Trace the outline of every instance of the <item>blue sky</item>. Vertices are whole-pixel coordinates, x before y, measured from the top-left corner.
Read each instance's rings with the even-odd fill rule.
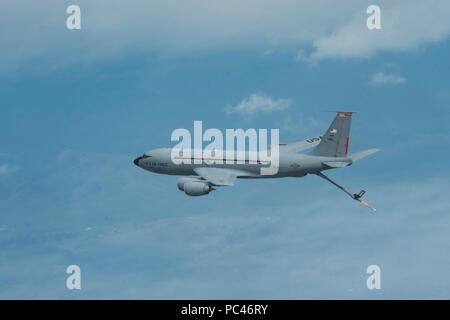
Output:
[[[331,1],[303,2],[218,2],[214,5],[198,0],[191,7],[175,1],[141,3],[106,1],[78,1],[82,11],[82,30],[65,29],[66,7],[72,3],[45,1],[31,5],[24,1],[4,1],[0,6],[7,15],[1,25],[0,82],[1,110],[0,127],[0,298],[167,298],[264,298],[268,299],[337,298],[433,298],[448,299],[450,292],[450,228],[449,170],[450,66],[449,3],[440,0],[426,8],[418,1],[379,1],[382,12],[382,30],[367,31],[365,8],[373,2],[349,1],[334,7]],[[233,188],[223,188],[204,197],[190,198],[176,188],[176,177],[155,175],[136,168],[131,160],[149,149],[173,145],[169,137],[175,128],[193,129],[193,120],[202,120],[204,128],[280,128],[280,141],[289,142],[324,133],[334,115],[323,111],[339,109],[357,110],[351,128],[350,153],[374,147],[383,150],[351,167],[328,174],[352,190],[367,189],[366,200],[379,209],[374,215],[331,185],[315,177],[261,181],[238,181]],[[226,112],[227,106],[236,107],[254,94],[271,101],[290,100],[288,108],[263,112],[255,105],[251,116]],[[66,268],[73,263],[82,267],[82,290],[69,291],[65,288]],[[381,267],[383,289],[371,291],[366,288],[366,268],[373,263]],[[416,14],[423,14],[423,24],[415,21]]]

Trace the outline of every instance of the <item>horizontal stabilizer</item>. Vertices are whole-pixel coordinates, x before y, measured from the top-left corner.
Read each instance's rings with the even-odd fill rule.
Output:
[[[376,152],[380,151],[380,149],[370,149],[366,150],[349,155],[349,157],[353,162],[359,160],[372,154]]]
[[[331,168],[342,168],[347,166],[351,164],[351,162],[333,161],[326,161],[322,163]]]

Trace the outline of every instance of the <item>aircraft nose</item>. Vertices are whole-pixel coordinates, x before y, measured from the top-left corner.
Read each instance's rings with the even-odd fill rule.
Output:
[[[140,161],[142,157],[137,157],[139,158],[134,159],[134,161],[133,161],[136,166],[139,166],[139,159]]]

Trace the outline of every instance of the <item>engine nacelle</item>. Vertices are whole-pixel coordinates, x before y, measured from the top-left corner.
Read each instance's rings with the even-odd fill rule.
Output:
[[[184,191],[184,186],[186,183],[193,182],[203,182],[199,179],[194,177],[182,177],[177,180],[177,186],[179,190]]]
[[[189,182],[198,181],[191,178],[181,178],[177,180],[177,185],[178,189],[181,189],[179,190],[184,191],[184,185]]]
[[[204,195],[208,194],[211,190],[213,190],[209,184],[202,182],[191,181],[186,183],[185,183],[183,187],[186,194],[192,196],[197,196]]]
[[[177,180],[177,186],[179,190],[184,191],[187,195],[194,196],[198,196],[207,194],[214,189],[207,183],[198,178],[194,177],[182,177]]]

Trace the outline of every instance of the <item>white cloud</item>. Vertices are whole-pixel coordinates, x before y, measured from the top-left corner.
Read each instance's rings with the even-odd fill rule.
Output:
[[[331,33],[320,37],[313,42],[315,50],[311,56],[311,60],[316,61],[327,58],[348,58],[352,57],[363,58],[370,57],[381,51],[404,51],[413,50],[423,45],[444,40],[450,35],[450,2],[445,0],[435,0],[433,1],[378,1],[381,8],[381,30],[369,30],[366,26],[366,20],[368,16],[363,14],[363,7],[359,6],[359,10],[353,14],[345,24],[339,26]]]
[[[4,164],[0,165],[0,175],[5,175],[10,174],[18,170],[18,167],[16,166],[11,166],[7,164]]]
[[[255,93],[244,99],[240,103],[235,106],[228,105],[225,109],[228,114],[235,113],[239,113],[244,116],[252,116],[258,113],[270,113],[287,109],[291,105],[292,101],[288,99],[279,99],[273,100],[272,98],[260,93]]]
[[[214,1],[195,0],[187,2],[173,0],[144,2],[133,0],[127,2],[110,0],[85,1],[81,0],[77,3],[82,10],[82,30],[70,30],[65,29],[66,4],[48,0],[36,2],[18,0],[0,2],[0,9],[3,14],[2,23],[9,30],[1,35],[2,48],[0,63],[1,69],[22,65],[27,62],[39,63],[40,59],[52,61],[52,66],[66,63],[110,58],[136,53],[155,53],[159,55],[190,54],[233,49],[237,50],[253,48],[263,51],[268,48],[314,47],[310,59],[316,61],[327,58],[368,57],[380,51],[401,51],[414,49],[421,45],[444,40],[450,34],[450,2],[446,0],[422,1],[393,1],[379,0],[377,4],[381,7],[382,30],[369,31],[366,27],[366,9],[373,1],[350,0],[337,4],[331,0],[314,1],[310,0],[298,1],[289,0],[265,1],[263,7],[258,0],[240,1],[236,0]]]
[[[382,72],[375,73],[372,77],[370,82],[375,85],[392,84],[392,85],[401,84],[406,82],[406,78],[393,74],[386,74]]]
[[[161,55],[194,54],[220,50],[257,48],[261,50],[311,41],[330,30],[330,24],[337,25],[345,20],[346,12],[354,10],[347,6],[334,10],[322,10],[322,6],[310,1],[299,2],[290,0],[266,1],[262,7],[259,0],[237,1],[239,0],[217,1],[194,0],[187,2],[171,0],[145,2],[134,0],[126,2],[115,0],[79,1],[82,19],[81,30],[67,30],[65,24],[67,4],[46,0],[35,2],[18,0],[13,2],[0,2],[0,10],[3,14],[2,24],[10,31],[1,35],[2,49],[0,63],[3,68],[21,64],[39,58],[52,58],[52,65],[82,60],[86,61],[115,57],[131,53],[155,53]],[[331,0],[324,1],[331,4]]]

